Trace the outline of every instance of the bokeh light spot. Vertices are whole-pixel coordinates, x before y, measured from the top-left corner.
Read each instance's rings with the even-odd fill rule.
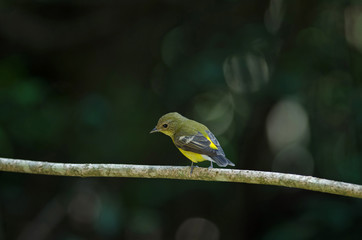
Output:
[[[265,15],[264,22],[265,20],[265,25],[269,32],[273,33],[274,34],[278,31],[281,25],[284,16],[285,8],[284,10],[283,0],[271,0],[270,3],[269,7],[266,12]]]
[[[175,239],[178,240],[192,240],[196,239],[201,240],[215,240],[219,239],[220,235],[220,232],[217,226],[212,222],[206,219],[202,218],[190,218],[186,220],[180,225],[180,226],[177,231]]]
[[[161,49],[162,59],[165,64],[169,66],[173,65],[185,52],[186,44],[185,34],[185,30],[184,27],[180,26],[173,29],[166,34],[163,40]]]
[[[345,33],[347,41],[352,45],[361,51],[362,51],[362,7],[357,5],[353,5],[345,9]]]
[[[253,92],[257,91],[268,81],[269,77],[269,70],[268,65],[264,57],[250,52],[243,56],[242,57],[234,55],[226,58],[223,64],[224,77],[227,84],[231,91],[238,93],[249,92]]]
[[[309,139],[309,128],[308,117],[306,112],[302,106],[298,102],[291,100],[283,100],[276,104],[269,114],[267,118],[266,127],[268,140],[271,147],[276,153],[287,145],[294,143],[306,141]]]
[[[233,108],[233,103],[230,94],[220,91],[214,91],[199,95],[195,98],[194,109],[195,118],[210,128],[215,135],[219,135],[225,132],[229,127],[232,122],[234,113]]]

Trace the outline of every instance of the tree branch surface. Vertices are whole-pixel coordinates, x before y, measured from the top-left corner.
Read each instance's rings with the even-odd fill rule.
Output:
[[[60,163],[45,162],[4,158],[0,158],[0,171],[35,174],[80,177],[116,177],[139,178],[151,178],[193,180],[231,182],[271,185],[289,187],[340,195],[358,198],[362,198],[362,185],[348,183],[307,176],[274,172],[216,168],[212,169],[204,168],[195,168],[192,175],[190,175],[190,167],[168,166],[135,165],[129,164],[82,164]]]

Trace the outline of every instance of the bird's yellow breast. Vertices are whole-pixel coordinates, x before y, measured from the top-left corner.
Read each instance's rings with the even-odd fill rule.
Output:
[[[205,158],[207,157],[207,156],[200,154],[188,151],[186,151],[182,149],[178,148],[181,152],[184,155],[188,158],[193,162],[197,163],[198,162],[202,162],[210,159]]]

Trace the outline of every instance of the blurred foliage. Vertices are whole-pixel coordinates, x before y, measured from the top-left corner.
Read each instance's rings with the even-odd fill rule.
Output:
[[[176,165],[190,165],[189,161],[181,155],[166,136],[148,134],[162,114],[174,111],[204,123],[216,134],[228,157],[235,163],[237,168],[296,173],[362,184],[362,1],[355,0],[285,1],[281,0],[259,1],[224,0],[220,1],[73,1],[3,0],[0,7],[0,156],[58,162],[89,163],[114,163]],[[0,239],[268,239],[359,239],[362,234],[362,204],[360,200],[293,189],[222,183],[140,179],[85,179],[0,173]]]

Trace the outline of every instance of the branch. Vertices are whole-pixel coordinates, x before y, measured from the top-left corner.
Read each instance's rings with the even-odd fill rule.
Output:
[[[271,185],[290,187],[303,189],[358,198],[362,198],[362,185],[359,185],[335,181],[308,176],[271,172],[244,170],[195,168],[193,173],[190,177],[190,167],[159,166],[121,164],[80,164],[56,163],[24,160],[0,158],[0,171],[36,174],[66,176],[89,177],[121,177],[144,178],[156,178],[211,181],[234,182]]]

